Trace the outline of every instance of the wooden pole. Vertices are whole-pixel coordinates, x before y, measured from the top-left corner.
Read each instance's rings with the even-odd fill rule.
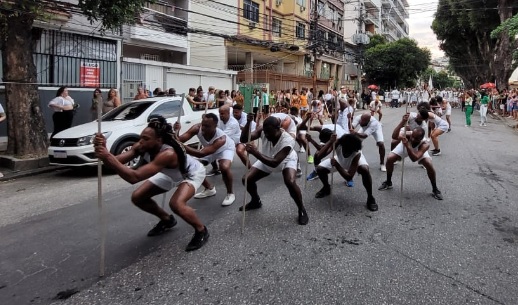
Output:
[[[334,180],[333,167],[331,167],[331,175],[330,202],[330,208],[333,209],[333,188]],[[336,134],[336,129],[337,123],[336,125],[338,110],[337,105],[335,100],[333,118],[334,116],[334,129],[333,134]],[[336,147],[336,143],[337,142],[333,143],[333,146],[331,158],[334,158],[335,154]]]
[[[248,179],[248,175],[250,171],[249,166],[250,168],[250,157],[248,153],[247,154],[246,171],[244,185],[244,195],[242,209],[242,217],[241,234],[245,233],[244,232],[245,224],[246,212],[245,205],[246,207],[247,191]],[[247,139],[247,143],[245,143],[245,145],[249,143],[250,143],[251,139],[252,127],[252,122],[250,122],[248,132]],[[254,101],[252,98],[251,107],[253,113],[253,105]]]
[[[103,205],[102,188],[102,162],[99,158],[97,163],[98,185],[98,202],[97,202],[99,213],[99,223],[100,245],[100,257],[99,276],[104,278],[105,272],[105,255],[106,233],[106,217]],[[97,106],[98,134],[102,134],[102,129],[101,125],[102,117],[102,101],[100,104],[98,101]]]
[[[402,168],[401,180],[400,185],[400,207],[402,207],[403,195],[403,189],[404,175],[404,171],[405,159],[407,158],[402,158],[402,164],[401,162]],[[406,138],[406,127],[408,123],[408,119],[404,124],[404,128],[405,136]],[[408,102],[407,100],[406,107],[406,112],[404,113],[408,113]],[[405,151],[405,146],[403,144],[403,156]]]

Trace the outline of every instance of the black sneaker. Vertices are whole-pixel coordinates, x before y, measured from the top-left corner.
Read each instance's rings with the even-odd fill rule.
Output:
[[[160,235],[172,228],[177,224],[177,222],[173,215],[170,215],[170,219],[168,220],[163,220],[159,221],[157,225],[156,225],[148,232],[147,236],[155,236]]]
[[[299,209],[298,223],[301,225],[305,225],[309,222],[309,218],[306,211],[305,210],[301,211]]]
[[[251,201],[245,205],[245,211],[247,211],[261,208],[262,207],[262,203],[260,199],[258,202]],[[243,207],[241,207],[240,206],[239,211],[243,211]]]
[[[443,200],[443,197],[441,193],[438,189],[434,189],[436,190],[433,190],[432,195],[435,199],[439,200]]]
[[[323,187],[322,189],[318,191],[315,195],[315,198],[323,198],[331,194],[331,189],[328,187]]]
[[[205,176],[213,176],[221,174],[221,171],[217,169],[213,169],[205,174],[207,175]]]
[[[301,169],[297,169],[296,173],[296,177],[299,178],[302,176],[302,170]]]
[[[378,210],[378,206],[376,202],[374,197],[370,197],[369,199],[368,197],[367,204],[367,209],[371,211],[376,211]]]
[[[380,190],[385,190],[392,189],[392,182],[384,181],[386,182],[383,182],[381,186],[377,189]]]
[[[210,235],[209,234],[208,230],[205,226],[202,232],[195,231],[195,233],[192,239],[187,246],[185,251],[187,251],[187,252],[196,250],[202,247],[208,240]]]
[[[441,154],[440,148],[439,150],[436,150],[432,151],[432,156],[440,156]]]

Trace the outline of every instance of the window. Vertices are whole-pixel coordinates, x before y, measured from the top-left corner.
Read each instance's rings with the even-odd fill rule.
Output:
[[[258,23],[259,21],[259,4],[254,2],[250,0],[244,0],[244,4],[243,17],[248,20]]]
[[[167,119],[168,118],[173,118],[178,117],[181,107],[180,100],[175,100],[173,101],[165,102],[154,109],[149,116],[148,119],[154,116],[161,116]]]
[[[317,11],[320,16],[325,16],[325,3],[321,1],[318,2]]]
[[[305,24],[301,22],[297,22],[296,25],[296,37],[300,39],[305,39]]]
[[[339,30],[342,29],[343,20],[343,16],[340,14],[338,14],[338,17],[336,23],[337,23],[337,27]]]
[[[299,6],[306,7],[306,0],[297,0],[297,2],[296,2]]]
[[[335,14],[335,10],[333,8],[329,8],[328,12],[327,13],[327,17],[326,17],[327,19],[332,21],[334,24],[335,20],[334,22]]]
[[[276,18],[272,18],[272,30],[273,36],[277,37],[281,37],[281,30],[282,24],[281,20],[280,20]]]

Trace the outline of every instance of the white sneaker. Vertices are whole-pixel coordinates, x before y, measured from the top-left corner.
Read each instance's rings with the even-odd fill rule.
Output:
[[[429,142],[431,141],[431,138],[426,138],[426,141]]]
[[[394,164],[395,165],[399,164],[399,161],[395,161]]]
[[[299,153],[303,153],[307,151],[303,148],[305,147],[301,147],[299,151]]]
[[[232,205],[235,200],[235,195],[231,193],[229,195],[228,193],[222,203],[222,206],[227,206]]]
[[[483,124],[481,125],[485,127],[488,125],[485,123]]]
[[[381,163],[380,168],[382,172],[386,172],[387,170],[385,165],[383,163],[382,165]]]
[[[0,178],[4,177],[4,176],[0,171]]]
[[[195,194],[194,198],[199,199],[200,199],[213,196],[216,195],[216,191],[215,186],[211,189],[209,189],[205,188],[203,191],[196,194]]]

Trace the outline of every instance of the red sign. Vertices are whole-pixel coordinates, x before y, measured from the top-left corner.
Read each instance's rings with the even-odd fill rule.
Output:
[[[80,72],[80,85],[83,87],[99,87],[100,81],[100,70],[99,63],[89,63],[83,62],[81,63]]]

